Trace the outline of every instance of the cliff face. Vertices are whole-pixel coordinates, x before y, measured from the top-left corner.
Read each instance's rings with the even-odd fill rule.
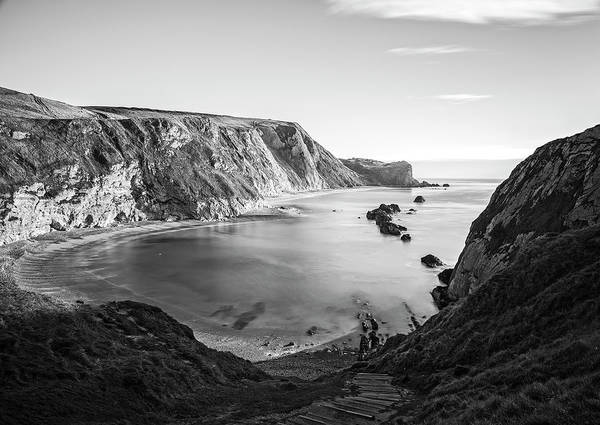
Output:
[[[264,197],[289,192],[361,185],[361,179],[310,137],[298,124],[271,120],[258,120],[201,114],[126,108],[96,107],[79,107],[0,88],[0,244],[52,231],[80,227],[106,226],[116,222],[146,219],[216,219],[240,213],[258,203]]]
[[[411,187],[416,187],[422,185],[419,181],[413,178],[412,173],[412,165],[405,161],[401,161],[388,163],[369,159],[355,158],[341,160],[344,165],[358,174],[366,185],[396,186]]]
[[[599,424],[600,414],[596,401],[600,383],[600,188],[599,154],[600,150],[600,125],[575,136],[548,143],[516,167],[508,180],[498,187],[485,211],[474,222],[450,284],[451,294],[462,299],[440,311],[415,332],[390,338],[381,353],[370,361],[368,368],[374,371],[392,373],[427,394],[411,415],[415,423],[436,425],[505,423],[510,424]]]
[[[462,298],[482,285],[495,274],[505,269],[520,249],[535,237],[548,232],[561,232],[600,223],[600,125],[573,136],[551,142],[537,149],[535,153],[518,165],[507,180],[498,187],[484,212],[473,222],[463,251],[455,268],[449,288],[450,297]]]

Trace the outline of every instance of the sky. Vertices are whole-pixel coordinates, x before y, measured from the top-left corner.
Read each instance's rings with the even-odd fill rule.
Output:
[[[0,0],[0,86],[80,105],[136,106],[297,121],[319,142],[339,157],[364,157],[387,161],[406,160],[413,161],[502,160],[523,158],[548,141],[573,134],[600,123],[600,0],[118,0]]]

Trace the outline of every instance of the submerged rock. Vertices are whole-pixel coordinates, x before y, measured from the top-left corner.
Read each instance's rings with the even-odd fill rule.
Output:
[[[428,267],[433,268],[441,266],[444,264],[439,258],[431,254],[429,254],[421,258],[421,262]]]
[[[386,222],[384,223],[383,223],[379,226],[380,232],[384,234],[388,234],[398,236],[402,234],[402,232],[407,230],[407,228],[405,227],[392,222]]]
[[[412,202],[419,203],[423,203],[425,202],[425,198],[423,196],[419,195],[414,199],[414,201]]]
[[[407,228],[392,222],[392,215],[401,211],[398,205],[393,203],[388,205],[382,204],[376,209],[368,211],[366,215],[367,219],[374,220],[379,227],[381,233],[399,236],[402,232],[407,230]]]
[[[312,336],[318,333],[318,327],[316,326],[311,326],[306,332],[307,335]]]
[[[412,240],[412,239],[410,234],[404,234],[401,236],[401,240],[405,242],[408,242]]]

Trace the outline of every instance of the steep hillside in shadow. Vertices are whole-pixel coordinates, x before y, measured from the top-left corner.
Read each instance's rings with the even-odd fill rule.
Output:
[[[598,161],[600,126],[573,137],[549,143],[519,165],[507,180],[495,192],[488,207],[473,224],[450,287],[459,300],[428,320],[421,328],[409,335],[398,335],[387,342],[381,354],[371,360],[367,367],[373,371],[393,373],[401,383],[421,390],[424,402],[411,412],[413,424],[595,424],[600,423],[600,319],[600,201]]]

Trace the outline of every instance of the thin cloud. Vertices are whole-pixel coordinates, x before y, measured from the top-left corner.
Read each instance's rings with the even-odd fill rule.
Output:
[[[431,55],[444,55],[460,53],[471,52],[475,51],[475,49],[463,46],[455,45],[442,45],[438,46],[414,47],[401,47],[390,49],[386,52],[402,56]]]
[[[475,24],[485,24],[499,22],[522,24],[558,24],[568,22],[579,22],[591,17],[597,17],[600,13],[600,0],[326,0],[333,13],[342,13],[361,14],[383,18],[400,18],[424,20],[451,21]]]
[[[470,103],[483,100],[489,99],[494,97],[490,95],[470,94],[460,93],[462,94],[450,94],[433,96],[434,99],[440,100],[457,104]]]

